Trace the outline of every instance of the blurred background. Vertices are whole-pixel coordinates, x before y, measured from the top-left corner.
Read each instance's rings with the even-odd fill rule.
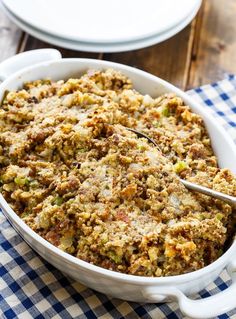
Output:
[[[165,41],[149,47],[141,49],[115,53],[93,52],[83,52],[59,48],[62,53],[63,57],[84,57],[102,59],[126,64],[137,67],[156,75],[172,83],[185,90],[222,79],[223,79],[226,73],[236,73],[236,25],[235,21],[236,7],[236,0],[230,0],[224,1],[218,0],[203,0],[199,11],[194,19],[180,32]],[[0,62],[16,53],[33,49],[56,46],[39,40],[23,31],[11,21],[4,11],[0,9]]]

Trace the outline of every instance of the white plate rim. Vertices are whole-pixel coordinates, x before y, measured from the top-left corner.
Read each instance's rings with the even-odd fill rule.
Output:
[[[199,6],[197,6],[190,16],[187,17],[187,18],[174,28],[166,32],[144,39],[140,41],[131,41],[127,43],[105,44],[100,44],[88,43],[76,41],[68,40],[58,37],[52,36],[48,34],[34,28],[28,25],[19,19],[10,12],[5,6],[2,1],[1,6],[3,10],[10,19],[18,26],[26,32],[35,37],[41,40],[52,44],[61,47],[73,50],[87,52],[102,53],[100,52],[109,53],[122,52],[141,49],[157,44],[166,40],[172,37],[186,27],[194,18],[199,10]]]
[[[91,44],[91,43],[98,44],[111,44],[119,42],[127,42],[140,41],[144,39],[149,38],[158,34],[162,34],[163,32],[167,32],[174,29],[177,26],[183,21],[184,21],[195,11],[196,7],[200,8],[202,0],[189,0],[189,2],[193,2],[191,9],[191,11],[189,7],[187,12],[180,18],[172,21],[169,26],[158,30],[158,29],[148,32],[131,37],[124,36],[119,38],[114,39],[105,39],[100,35],[101,39],[95,38],[88,38],[81,35],[77,36],[76,37],[67,33],[62,34],[56,30],[52,30],[48,27],[42,24],[39,25],[33,20],[28,16],[21,17],[12,4],[12,3],[16,4],[18,1],[11,2],[11,0],[2,0],[3,4],[8,10],[11,13],[18,19],[29,26],[40,31],[40,32],[45,33],[53,37],[62,38],[65,40],[69,40]]]

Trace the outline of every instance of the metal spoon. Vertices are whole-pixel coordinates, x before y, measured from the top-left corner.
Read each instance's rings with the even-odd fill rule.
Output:
[[[236,197],[225,194],[197,184],[181,179],[180,178],[181,183],[188,189],[193,190],[206,195],[216,198],[228,203],[229,204],[234,207],[236,207]],[[139,137],[143,137],[153,144],[159,149],[159,147],[155,141],[145,134],[130,128],[128,128],[126,129],[134,133]]]

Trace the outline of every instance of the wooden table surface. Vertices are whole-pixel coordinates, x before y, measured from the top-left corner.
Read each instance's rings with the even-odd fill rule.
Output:
[[[195,20],[177,35],[161,43],[144,49],[120,53],[97,53],[81,52],[58,48],[62,53],[63,57],[84,57],[101,59],[118,62],[139,68],[149,72],[171,82],[180,88],[185,90],[219,80],[224,78],[226,73],[236,73],[236,25],[235,21],[236,15],[236,0],[230,0],[224,1],[220,0],[204,0],[201,8]],[[49,47],[56,47],[36,39],[23,32],[17,27],[0,11],[0,62],[5,59],[19,52],[40,48]]]

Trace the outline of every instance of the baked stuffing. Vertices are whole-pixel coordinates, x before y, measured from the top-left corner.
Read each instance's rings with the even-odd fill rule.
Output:
[[[104,71],[90,70],[79,78],[62,81],[40,80],[25,84],[23,89],[6,93],[0,111],[0,189],[4,197],[19,216],[36,232],[51,243],[64,251],[90,263],[112,270],[129,274],[145,276],[166,276],[182,274],[199,269],[211,263],[221,255],[225,244],[231,233],[233,222],[232,208],[227,204],[219,200],[187,190],[179,181],[180,177],[231,195],[236,195],[236,178],[229,170],[218,168],[217,161],[212,149],[210,139],[200,116],[192,112],[182,99],[172,94],[166,94],[155,98],[141,94],[133,89],[130,79],[116,71],[109,69]],[[139,138],[125,127],[134,128],[148,135],[158,143],[160,151],[143,138]]]

